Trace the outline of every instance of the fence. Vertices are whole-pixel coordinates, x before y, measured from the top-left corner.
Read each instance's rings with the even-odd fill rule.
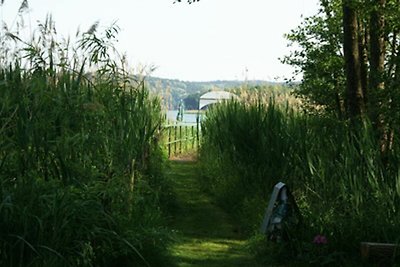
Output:
[[[167,139],[166,143],[166,147],[168,151],[168,157],[175,155],[181,154],[190,151],[197,151],[200,143],[200,130],[199,123],[195,125],[174,124],[163,126],[165,136]]]

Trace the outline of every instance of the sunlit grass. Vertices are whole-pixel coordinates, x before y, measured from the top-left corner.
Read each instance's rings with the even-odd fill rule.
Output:
[[[201,189],[201,186],[198,166],[196,163],[178,162],[172,162],[169,176],[173,177],[174,190],[177,196],[177,206],[171,222],[171,227],[177,231],[176,239],[173,245],[170,249],[173,256],[179,266],[258,266],[249,254],[246,248],[246,242],[240,232],[240,230],[230,216],[215,204],[214,200]]]
[[[218,239],[210,239],[184,238],[173,248],[173,255],[178,262],[179,266],[240,266],[248,264],[252,260],[244,248],[247,242],[240,240]]]

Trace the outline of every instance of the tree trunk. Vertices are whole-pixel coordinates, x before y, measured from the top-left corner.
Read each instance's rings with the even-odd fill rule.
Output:
[[[389,104],[389,100],[385,100],[385,95],[383,91],[385,89],[384,76],[384,68],[386,48],[386,43],[384,29],[385,25],[384,8],[386,4],[386,0],[377,0],[370,15],[370,90],[373,97],[371,100],[371,104],[372,120],[378,131],[380,136],[381,150],[382,154],[386,152],[388,148],[388,130],[385,124],[387,124],[383,110],[383,106]]]
[[[360,62],[360,67],[361,83],[364,100],[365,105],[368,106],[368,52],[367,46],[368,42],[368,26],[365,22],[360,19],[358,23],[359,31],[360,34],[358,40],[359,44]]]
[[[355,1],[349,0],[343,0],[343,19],[344,39],[343,43],[344,47],[344,52],[346,71],[346,86],[347,102],[348,114],[351,119],[355,119],[364,115],[365,111],[365,106],[361,80],[361,75],[358,35],[358,25],[356,7]]]
[[[380,90],[384,89],[384,70],[385,54],[386,50],[384,29],[385,23],[383,12],[386,2],[386,0],[378,0],[371,13],[370,22],[370,88],[373,90]]]

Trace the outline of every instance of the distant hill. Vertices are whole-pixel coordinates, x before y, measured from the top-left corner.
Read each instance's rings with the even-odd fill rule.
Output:
[[[232,80],[221,80],[201,82],[183,81],[175,79],[167,79],[148,76],[145,80],[147,86],[151,92],[160,95],[163,99],[164,105],[169,107],[170,110],[176,108],[181,100],[184,100],[190,96],[190,98],[195,98],[206,92],[213,90],[221,90],[233,88],[237,88],[245,85],[249,86],[272,85],[282,85],[282,83],[278,83],[259,80],[244,81]]]

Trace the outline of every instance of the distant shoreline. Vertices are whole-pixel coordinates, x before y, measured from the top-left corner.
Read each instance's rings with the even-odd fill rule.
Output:
[[[184,113],[189,114],[193,114],[202,113],[206,112],[203,110],[184,110]]]

